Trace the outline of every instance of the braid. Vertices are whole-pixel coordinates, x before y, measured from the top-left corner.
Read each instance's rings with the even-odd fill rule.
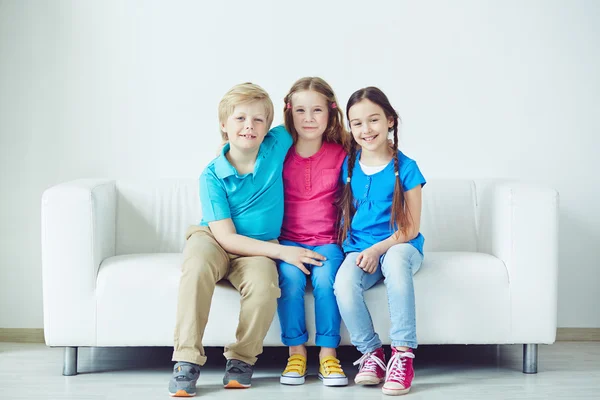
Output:
[[[338,225],[341,225],[338,240],[341,246],[348,236],[350,230],[352,219],[356,211],[352,192],[351,183],[352,173],[355,165],[357,153],[355,144],[356,144],[355,140],[352,137],[352,146],[349,153],[347,166],[348,170],[348,178],[344,185],[343,191],[338,201]]]
[[[394,169],[396,177],[396,182],[400,181],[399,180],[399,170],[398,149],[398,127],[397,129],[398,122],[398,118],[393,118],[395,119],[394,123],[393,144],[393,149]]]
[[[403,187],[400,179],[399,172],[398,145],[398,117],[394,115],[393,146],[393,154],[395,178],[393,197],[391,212],[390,225],[393,228],[395,224],[398,230],[405,234],[406,234],[406,230],[410,223],[408,214],[406,214],[411,212],[405,206],[405,199]]]

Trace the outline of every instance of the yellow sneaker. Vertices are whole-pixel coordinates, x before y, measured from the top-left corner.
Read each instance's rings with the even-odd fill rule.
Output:
[[[327,356],[320,360],[320,364],[318,376],[322,381],[325,386],[346,386],[348,383],[348,379],[345,374],[342,368],[338,359],[332,356]]]
[[[288,362],[285,369],[281,375],[280,380],[280,384],[293,385],[300,385],[305,383],[306,369],[306,363],[307,365],[306,357],[298,354],[294,354],[288,358]]]

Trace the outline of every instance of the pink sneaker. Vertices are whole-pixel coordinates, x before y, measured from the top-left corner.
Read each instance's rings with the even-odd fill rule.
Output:
[[[364,354],[361,358],[353,363],[353,365],[359,364],[359,371],[355,378],[355,384],[364,385],[376,385],[384,381],[386,372],[384,349],[381,347],[372,352]]]
[[[394,347],[392,347],[392,355],[387,366],[385,381],[382,390],[385,395],[401,395],[409,392],[414,375],[413,360],[415,356],[411,349],[404,352],[398,350]]]

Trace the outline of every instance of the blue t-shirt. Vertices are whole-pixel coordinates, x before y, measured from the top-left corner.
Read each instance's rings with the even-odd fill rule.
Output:
[[[239,176],[236,170],[227,159],[225,155],[230,149],[229,142],[224,146],[221,154],[206,167],[200,177],[200,195],[202,211],[202,220],[199,225],[206,226],[211,222],[231,218],[238,234],[260,240],[271,240],[279,238],[283,217],[283,189],[282,172],[284,159],[292,143],[292,138],[282,124],[270,130],[261,143],[253,172]]]
[[[372,175],[366,175],[362,170],[358,161],[361,156],[358,152],[351,179],[351,186],[356,208],[356,212],[352,220],[350,232],[342,245],[344,252],[360,252],[389,237],[398,230],[397,225],[390,226],[391,209],[395,182],[394,163],[393,158],[383,170]],[[398,150],[399,170],[399,175],[404,191],[408,191],[419,185],[423,186],[426,182],[415,161],[406,156]],[[424,240],[424,236],[420,232],[417,237],[407,242],[413,245],[422,255]],[[348,174],[348,156],[342,166],[342,181],[345,185]]]

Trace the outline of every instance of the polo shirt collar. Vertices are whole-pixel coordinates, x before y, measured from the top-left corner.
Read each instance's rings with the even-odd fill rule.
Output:
[[[239,177],[236,170],[227,159],[225,155],[230,149],[230,144],[226,143],[223,147],[220,155],[216,159],[214,163],[216,176],[220,179],[224,179],[230,176],[234,176]],[[263,153],[263,142],[260,146],[255,163],[254,171],[251,173],[254,178],[260,162],[261,156]]]
[[[214,163],[216,176],[220,179],[224,179],[232,175],[236,175],[236,171],[234,167],[230,163],[227,159],[225,155],[230,148],[230,144],[226,143],[223,147],[220,155],[216,159]]]

